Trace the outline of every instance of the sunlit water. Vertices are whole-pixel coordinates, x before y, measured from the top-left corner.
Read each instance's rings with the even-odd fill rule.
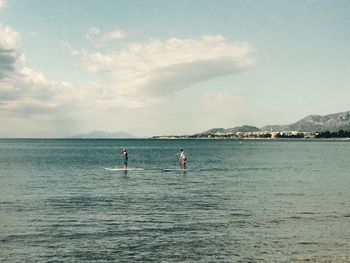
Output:
[[[0,261],[5,262],[227,262],[350,262],[350,141],[248,141],[214,140],[0,140]],[[117,152],[124,146],[129,150],[129,167],[145,168],[145,171],[129,171],[126,175],[121,171],[106,171],[105,167],[123,166]],[[176,153],[183,147],[188,155],[188,170],[185,175],[180,171],[165,172],[161,169],[179,169]]]

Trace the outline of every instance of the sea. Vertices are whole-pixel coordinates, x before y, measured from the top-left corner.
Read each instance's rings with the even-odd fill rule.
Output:
[[[0,262],[350,262],[350,141],[304,140],[229,140],[195,139],[173,140],[136,139],[0,139]],[[129,168],[141,168],[145,170],[111,171],[104,168],[123,167],[123,160],[118,156],[121,148],[129,150]],[[187,172],[182,172],[176,155],[181,147],[185,150],[188,160]]]

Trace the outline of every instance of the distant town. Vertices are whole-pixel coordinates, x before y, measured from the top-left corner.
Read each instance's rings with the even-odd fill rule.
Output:
[[[338,139],[350,138],[350,111],[345,112],[330,114],[322,116],[318,115],[310,115],[294,123],[287,125],[268,125],[261,128],[247,125],[231,128],[214,128],[204,132],[191,135],[171,136],[155,136],[151,138],[164,139],[193,138],[231,139],[270,139],[289,138],[322,139],[340,138]]]
[[[343,131],[341,130],[337,132],[307,132],[293,131],[271,132],[244,132],[226,133],[218,132],[207,134],[182,135],[157,136],[153,136],[152,138],[157,139],[184,139],[188,138],[188,139],[192,138],[205,139],[266,139],[293,138],[302,139],[300,138],[309,139],[320,139],[343,138],[350,138],[350,131]]]

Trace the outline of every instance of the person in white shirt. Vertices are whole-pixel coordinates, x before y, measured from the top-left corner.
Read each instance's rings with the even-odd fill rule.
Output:
[[[180,163],[182,170],[184,170],[185,172],[187,165],[187,158],[183,149],[180,149],[179,158]]]

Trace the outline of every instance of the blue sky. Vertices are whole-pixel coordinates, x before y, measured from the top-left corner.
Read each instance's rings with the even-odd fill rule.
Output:
[[[177,1],[118,1],[112,0],[96,1],[88,0],[62,1],[54,0],[41,1],[0,0],[0,129],[0,137],[59,137],[93,130],[122,131],[141,136],[165,134],[185,134],[199,132],[215,127],[231,127],[248,124],[260,127],[269,124],[286,124],[294,122],[310,114],[326,114],[350,110],[349,104],[350,94],[350,1]]]

